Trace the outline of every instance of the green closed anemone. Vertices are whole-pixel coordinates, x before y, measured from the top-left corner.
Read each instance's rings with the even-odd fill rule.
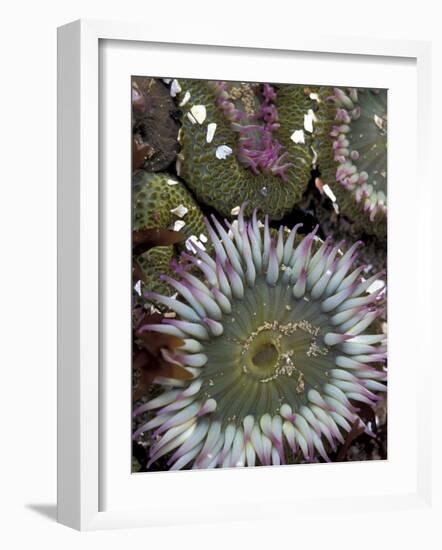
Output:
[[[318,162],[323,182],[329,185],[336,197],[340,210],[360,228],[381,238],[385,237],[387,228],[387,90],[379,90],[348,88],[344,89],[336,88],[332,89],[322,88],[318,96],[318,122],[315,143],[318,153]]]
[[[224,226],[214,217],[205,224],[215,253],[211,255],[200,249],[174,266],[174,276],[161,277],[180,296],[174,299],[158,293],[148,293],[147,297],[174,312],[176,317],[163,319],[162,323],[146,325],[139,330],[173,335],[183,340],[183,344],[172,352],[162,350],[166,360],[186,368],[194,377],[189,381],[159,380],[156,397],[134,410],[134,416],[146,415],[133,435],[136,441],[147,431],[152,442],[149,452],[149,467],[164,456],[170,469],[250,466],[327,460],[355,426],[371,433],[358,414],[357,402],[374,406],[385,389],[386,335],[368,331],[381,312],[384,289],[377,274],[365,280],[362,266],[354,268],[359,241],[344,253],[328,239],[319,242],[315,230],[303,237],[297,235],[300,223],[288,232],[281,226],[275,237],[270,231],[267,215],[263,224],[258,220],[256,208],[250,221],[245,219],[243,204],[237,220]],[[196,266],[200,271],[200,279],[191,273]]]
[[[311,132],[305,129],[305,117],[308,117],[313,103],[304,87],[292,85],[273,86],[268,84],[198,81],[180,79],[172,81],[171,92],[177,94],[177,103],[181,111],[182,127],[178,138],[182,146],[177,162],[177,172],[195,194],[198,200],[212,207],[222,216],[230,216],[232,209],[246,201],[269,214],[270,219],[280,219],[289,212],[300,198],[310,178],[312,165]]]
[[[198,205],[184,185],[176,177],[166,173],[154,172],[150,173],[140,169],[135,174],[133,180],[133,221],[132,225],[134,232],[152,228],[170,229],[181,232],[185,235],[186,240],[181,247],[191,250],[198,246],[203,247],[205,228],[201,211]],[[175,255],[174,245],[168,246],[157,246],[139,255],[135,259],[143,275],[141,289],[155,290],[161,292],[169,292],[170,288],[160,280],[160,275],[169,272],[169,266]]]

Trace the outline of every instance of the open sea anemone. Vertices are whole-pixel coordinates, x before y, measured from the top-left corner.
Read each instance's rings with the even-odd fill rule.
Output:
[[[342,211],[356,223],[369,233],[373,233],[385,238],[386,230],[387,200],[387,91],[355,88],[336,88],[332,89],[322,88],[319,95],[324,101],[318,107],[320,123],[318,125],[317,148],[319,152],[319,167],[323,181],[331,186],[337,197],[337,201]]]
[[[176,336],[184,340],[184,345],[172,351],[162,350],[167,361],[185,367],[194,377],[189,381],[160,380],[162,391],[134,411],[134,416],[147,415],[132,437],[137,441],[144,432],[149,432],[151,441],[149,466],[164,456],[170,469],[248,466],[327,460],[355,425],[371,433],[358,414],[358,402],[372,406],[381,398],[375,392],[385,392],[386,374],[382,367],[386,359],[385,334],[365,333],[382,311],[384,290],[380,284],[373,292],[373,283],[379,279],[379,274],[363,280],[363,266],[353,269],[359,241],[342,254],[339,245],[317,239],[315,230],[303,237],[298,235],[299,223],[289,232],[281,226],[277,233],[270,229],[267,215],[264,224],[258,221],[256,209],[251,220],[244,220],[244,204],[236,221],[223,226],[215,217],[205,223],[214,249],[214,258],[201,249],[194,255],[182,254],[189,265],[201,269],[202,278],[198,278],[182,265],[175,264],[176,278],[162,277],[181,296],[181,300],[151,292],[146,296],[176,313],[176,318],[165,318],[161,324],[149,324],[138,329]]]

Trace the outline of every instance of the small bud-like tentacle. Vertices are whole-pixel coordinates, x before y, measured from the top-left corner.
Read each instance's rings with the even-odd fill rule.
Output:
[[[204,316],[209,316],[216,320],[222,320],[222,312],[219,306],[216,302],[213,297],[196,289],[191,289],[195,297],[203,307],[206,312]],[[214,286],[214,291],[216,288]]]
[[[348,340],[352,338],[352,336],[347,334],[336,333],[332,333],[330,332],[325,334],[323,339],[325,344],[328,346],[333,346],[339,344]]]
[[[370,379],[366,380],[361,380],[360,383],[366,388],[373,391],[386,392],[387,390],[387,386],[375,380],[371,380]]]
[[[262,272],[262,264],[261,239],[257,237],[255,232],[249,223],[247,227],[247,232],[249,239],[251,247],[253,261],[257,272],[260,273]],[[258,232],[259,235],[259,229]]]
[[[332,269],[326,269],[323,273],[319,279],[314,285],[311,291],[311,297],[315,300],[319,300],[323,295],[329,281],[332,275]]]
[[[219,457],[219,463],[223,463],[230,451],[232,446],[236,431],[236,426],[233,424],[228,424],[225,430],[224,442],[222,450]]]
[[[329,312],[333,310],[343,302],[353,293],[355,284],[341,291],[339,291],[335,294],[330,296],[322,302],[321,307],[324,312]]]
[[[284,420],[282,427],[283,433],[290,448],[295,455],[297,452],[296,438],[296,434],[295,429],[292,423],[286,420],[285,422]]]
[[[230,463],[231,466],[234,467],[244,466],[244,460],[245,456],[242,457],[244,449],[244,433],[241,427],[239,427],[236,432],[232,445],[232,451]]]
[[[212,450],[219,438],[221,433],[221,423],[218,421],[213,421],[210,425],[203,447],[195,462],[200,463],[207,459],[209,452]]]
[[[284,229],[282,225],[281,225],[278,232],[277,244],[275,249],[278,266],[280,265],[283,257],[284,249]]]
[[[379,280],[385,273],[384,271],[380,271],[372,276],[368,279],[360,283],[356,288],[353,293],[352,297],[356,297],[367,291],[373,283]]]
[[[172,413],[163,415],[156,416],[150,420],[146,423],[142,425],[134,432],[133,437],[134,440],[137,440],[140,435],[149,430],[156,428],[161,425],[168,421],[172,417]]]
[[[249,287],[252,288],[254,287],[256,276],[256,269],[253,261],[251,248],[248,236],[247,225],[242,234],[243,243],[244,255],[243,255],[246,266],[246,276],[245,274],[246,281]]]
[[[331,294],[336,292],[339,286],[344,279],[349,270],[353,264],[356,256],[354,254],[355,250],[363,243],[361,241],[357,241],[339,260],[337,264],[335,272],[328,285],[326,290],[327,294]]]
[[[206,226],[210,239],[213,243],[217,258],[218,256],[220,260],[223,263],[227,260],[227,255],[225,250],[218,236],[215,232],[207,218],[204,218],[204,222]]]
[[[308,455],[313,458],[313,448],[312,431],[304,417],[301,415],[297,415],[294,423],[304,438],[307,443],[308,451]]]
[[[365,307],[361,307],[358,311],[354,316],[343,323],[337,328],[343,332],[347,332],[353,327],[357,325],[361,320],[365,319],[370,310],[366,305]]]
[[[233,296],[238,299],[242,299],[244,296],[244,287],[242,279],[231,265],[228,260],[227,260],[223,267],[228,277]]]
[[[170,335],[175,336],[182,339],[187,337],[186,333],[182,330],[175,326],[170,326],[166,324],[146,324],[139,328],[138,332],[142,333],[148,331],[156,332]]]
[[[269,285],[274,286],[278,280],[279,274],[279,266],[277,257],[276,253],[275,244],[273,239],[271,239],[269,257],[268,267],[266,276],[266,280]]]
[[[192,460],[197,456],[201,449],[203,445],[201,442],[200,444],[195,447],[186,454],[184,455],[175,462],[170,468],[172,470],[179,470],[186,466]]]
[[[212,219],[217,229],[220,236],[221,236],[224,247],[229,258],[230,262],[239,275],[243,277],[244,275],[241,263],[241,259],[239,254],[232,241],[225,230],[222,226],[218,221],[215,216],[212,215]]]
[[[169,429],[182,423],[183,423],[196,416],[201,407],[201,402],[194,402],[186,407],[186,408],[171,416],[167,415],[168,417],[166,421],[158,425],[159,426],[154,435],[160,435]]]
[[[227,276],[221,264],[221,261],[218,256],[216,259],[216,270],[217,276],[219,283],[219,288],[223,293],[230,300],[232,297],[232,293],[230,284]]]
[[[263,254],[262,267],[263,271],[267,270],[268,266],[270,251],[270,235],[268,215],[266,215],[265,218],[264,227],[263,250]]]
[[[305,268],[302,268],[297,279],[296,283],[293,288],[293,295],[298,299],[304,296],[305,294],[305,289],[306,285],[307,275]]]
[[[291,406],[287,404],[283,404],[280,408],[280,413],[281,417],[288,421],[293,423],[295,419],[296,415],[293,412]]]
[[[362,265],[357,268],[351,273],[345,277],[338,287],[338,290],[342,290],[348,287],[354,283],[355,281],[359,281],[361,277],[361,274],[366,267],[365,265]]]
[[[312,438],[314,446],[317,450],[320,455],[323,459],[325,461],[330,463],[330,459],[327,454],[325,450],[322,442],[320,438],[316,433],[312,432]]]
[[[200,340],[209,340],[209,335],[206,329],[200,324],[194,323],[187,321],[183,321],[176,319],[164,319],[163,322],[164,325],[170,325],[176,328],[182,332],[186,333],[191,336]]]
[[[150,454],[150,458],[147,464],[147,469],[153,463],[161,457],[175,449],[182,444],[191,437],[196,428],[196,423],[194,423],[183,432],[178,435],[167,443],[160,447],[152,446]],[[173,429],[181,429],[182,425],[181,425]],[[162,439],[165,439],[166,434]]]
[[[197,300],[196,300],[191,291],[186,285],[179,281],[175,280],[169,276],[165,275],[161,275],[159,280],[166,282],[176,290],[188,303],[197,313],[202,318],[205,314],[204,310]]]
[[[155,441],[149,451],[149,457],[153,457],[157,451],[164,447],[168,443],[191,427],[195,428],[196,419],[194,418],[186,422],[168,430],[156,443]],[[186,439],[189,435],[191,434],[186,434]]]
[[[212,292],[216,300],[216,301],[223,313],[228,314],[230,314],[232,310],[231,303],[230,301],[225,295],[222,291],[216,288],[212,288]]]
[[[296,442],[299,446],[304,456],[304,457],[307,461],[311,459],[312,457],[308,443],[303,434],[296,428],[294,428],[295,434]],[[312,444],[313,446],[313,441]]]
[[[216,273],[214,269],[213,269],[201,259],[190,255],[184,252],[182,252],[181,256],[200,269],[200,270],[204,275],[211,286],[217,286],[219,285]]]
[[[364,310],[366,306],[361,306],[345,310],[330,317],[330,321],[333,325],[337,326],[342,325]]]
[[[251,442],[262,465],[264,462],[264,449],[261,430],[257,424],[255,424],[251,432]]]
[[[304,224],[300,223],[294,226],[291,231],[285,243],[284,248],[283,260],[282,261],[284,265],[288,266],[291,261],[292,256],[294,252],[294,244],[296,235],[298,230]]]
[[[317,421],[311,409],[303,405],[300,409],[300,413],[305,419],[312,427],[313,429],[320,438],[321,435],[321,430]]]
[[[336,412],[351,422],[353,422],[355,418],[355,414],[340,402],[333,397],[326,395],[324,400],[330,405],[331,405]],[[334,412],[330,412],[330,413],[334,419],[333,413]]]
[[[313,405],[312,410],[317,418],[325,425],[329,428],[331,435],[336,439],[342,444],[345,442],[342,436],[336,423],[330,414],[326,412],[320,407]]]
[[[348,334],[354,335],[358,335],[370,326],[377,318],[383,314],[383,310],[379,309],[374,311],[368,312],[364,318],[348,330]],[[357,341],[356,338],[353,342]]]
[[[326,410],[330,410],[330,407],[325,401],[321,395],[318,391],[314,389],[310,389],[308,392],[307,396],[310,402]]]

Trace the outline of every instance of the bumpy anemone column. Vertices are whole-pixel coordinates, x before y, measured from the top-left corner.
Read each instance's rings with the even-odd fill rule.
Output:
[[[317,90],[320,102],[319,109],[316,140],[319,158],[319,166],[323,181],[331,186],[336,196],[339,206],[344,213],[369,233],[384,237],[386,233],[387,195],[387,90],[382,90],[325,88]]]
[[[184,185],[177,178],[165,173],[156,172],[150,173],[140,169],[135,174],[133,180],[133,229],[137,231],[151,228],[172,229],[183,233],[187,236],[186,246],[191,249],[197,246],[203,247],[200,237],[205,230],[202,214],[198,205]],[[160,280],[160,276],[168,267],[174,255],[174,246],[160,246],[152,249],[138,256],[136,260],[144,276],[143,288],[167,292],[171,289]]]
[[[267,212],[271,219],[281,219],[300,198],[310,178],[312,163],[309,132],[304,130],[305,120],[312,106],[312,102],[302,86],[284,85],[278,88],[264,84],[193,81],[181,79],[172,83],[171,92],[177,94],[178,104],[182,112],[182,126],[179,136],[182,149],[178,156],[177,169],[199,200],[213,207],[222,215],[229,216],[233,208],[247,201]]]
[[[167,360],[186,367],[195,377],[188,383],[163,381],[165,390],[133,412],[135,416],[147,413],[147,421],[133,434],[136,440],[145,432],[151,432],[150,464],[167,454],[170,469],[265,465],[304,461],[329,460],[328,453],[335,450],[355,423],[368,429],[358,415],[357,402],[373,405],[379,398],[375,392],[384,392],[386,375],[381,367],[386,359],[386,343],[384,334],[366,334],[366,330],[380,314],[383,290],[368,291],[378,275],[365,280],[361,278],[363,267],[353,268],[359,242],[343,253],[328,241],[318,242],[314,231],[302,238],[297,236],[299,225],[286,234],[282,226],[275,238],[270,233],[267,216],[264,225],[257,221],[256,211],[251,221],[244,221],[243,206],[238,221],[225,227],[215,218],[206,226],[216,252],[213,258],[201,250],[196,256],[186,256],[189,265],[200,267],[203,279],[196,278],[182,266],[177,269],[178,278],[162,277],[182,296],[182,301],[153,293],[148,296],[176,312],[176,319],[165,319],[163,324],[147,325],[141,329],[174,335],[184,339],[184,345],[173,354],[166,352]]]

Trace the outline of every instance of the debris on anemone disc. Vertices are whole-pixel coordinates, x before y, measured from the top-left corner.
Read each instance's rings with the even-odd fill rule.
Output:
[[[319,168],[323,183],[329,185],[336,197],[336,201],[341,212],[348,217],[361,229],[382,238],[386,236],[387,216],[387,90],[378,90],[349,88],[343,89],[318,88],[318,119],[316,141]]]
[[[310,144],[312,130],[311,111],[312,102],[302,86],[284,85],[279,87],[268,84],[181,80],[172,82],[171,93],[176,93],[178,107],[181,111],[182,126],[178,137],[182,147],[177,159],[177,172],[195,194],[198,200],[212,207],[223,216],[229,216],[232,208],[246,201],[269,214],[270,219],[280,219],[291,210],[304,191],[311,175],[312,155]]]
[[[315,230],[303,237],[297,235],[299,224],[287,233],[283,227],[273,237],[266,215],[264,225],[258,221],[256,208],[251,220],[244,219],[244,204],[237,220],[224,226],[214,217],[205,223],[215,252],[212,256],[199,249],[195,256],[185,255],[189,265],[200,268],[202,279],[192,276],[184,265],[175,266],[175,277],[163,276],[181,298],[172,299],[158,293],[149,293],[148,297],[175,312],[176,316],[139,329],[183,338],[184,344],[165,356],[168,361],[184,367],[194,376],[191,381],[169,383],[152,399],[134,410],[134,417],[146,415],[132,437],[138,441],[146,431],[151,441],[149,467],[161,457],[165,458],[170,469],[248,466],[303,462],[327,461],[351,430],[361,427],[370,435],[371,431],[358,414],[358,404],[373,406],[381,399],[378,392],[386,392],[385,380],[386,342],[384,335],[367,331],[381,313],[385,289],[378,284],[380,273],[364,281],[361,275],[364,266],[354,267],[359,241],[344,253],[328,239],[319,242]]]
[[[202,214],[198,205],[184,185],[177,178],[166,173],[150,173],[140,169],[133,176],[133,231],[139,232],[154,228],[169,229],[183,234],[185,241],[181,246],[192,250],[196,247],[204,247],[200,238],[204,238],[205,228]],[[175,254],[175,250],[173,245],[176,241],[172,239],[169,246],[157,246],[139,254],[135,254],[134,260],[142,275],[140,292],[147,289],[162,292],[170,292],[170,287],[160,280],[160,274],[169,272],[169,265]]]

